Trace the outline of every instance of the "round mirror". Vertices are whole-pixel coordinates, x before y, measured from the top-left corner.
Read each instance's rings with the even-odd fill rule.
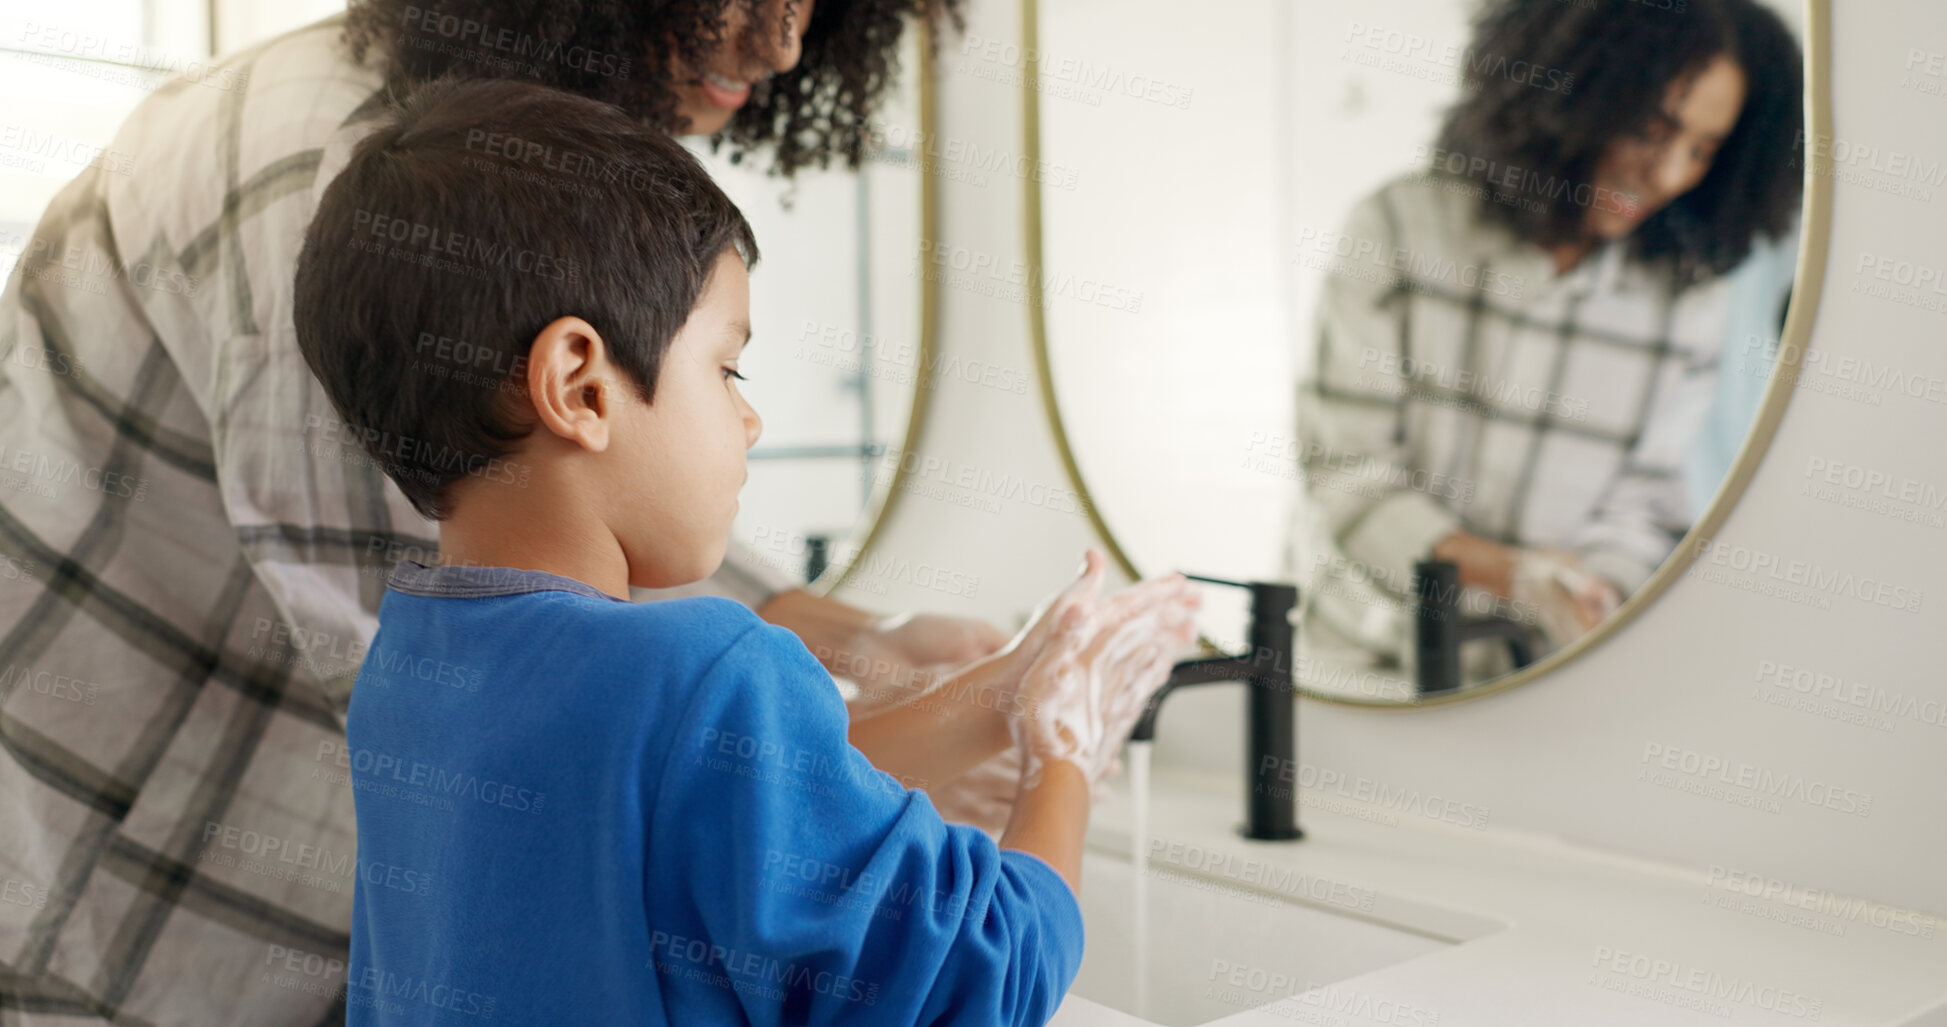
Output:
[[[921,282],[907,272],[920,241],[924,182],[908,143],[920,136],[921,109],[931,99],[923,31],[916,24],[904,35],[896,80],[867,129],[865,161],[859,169],[804,170],[791,182],[768,176],[762,154],[736,163],[702,143],[693,149],[751,222],[761,252],[751,282],[752,337],[740,360],[742,392],[763,420],[762,436],[748,454],[749,475],[731,537],[784,579],[822,591],[852,570],[849,584],[868,593],[885,588],[854,568],[895,485],[897,457],[920,410],[915,401],[925,360],[921,323]]]
[[[1597,643],[1663,589],[1731,507],[1791,391],[1767,385],[1796,367],[1823,263],[1826,176],[1806,173],[1807,139],[1824,139],[1820,65],[1805,61],[1812,18],[1798,0],[1374,0],[1356,5],[1233,3],[1221,18],[1193,19],[1159,1],[1027,0],[1048,88],[1023,90],[1043,163],[1074,170],[1063,182],[1031,183],[1029,236],[1044,280],[1113,283],[1097,295],[1141,295],[1138,310],[1049,288],[1041,337],[1050,411],[1074,475],[1127,569],[1298,585],[1296,680],[1313,697],[1389,706],[1448,700],[1527,680]],[[1206,599],[1206,639],[1234,653],[1247,637],[1245,593],[1220,588]]]

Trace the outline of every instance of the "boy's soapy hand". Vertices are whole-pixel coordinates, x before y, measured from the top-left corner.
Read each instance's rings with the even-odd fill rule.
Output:
[[[1024,752],[1014,741],[1019,714],[1029,712],[1025,699],[1016,697],[1022,682],[1056,636],[1059,622],[1071,610],[1089,610],[1099,604],[1107,566],[1106,555],[1097,547],[1087,549],[1078,578],[1042,602],[1028,618],[1024,627],[1000,652],[955,677],[966,682],[980,705],[1001,713],[1004,751],[927,792],[943,817],[949,821],[977,826],[991,833],[999,833],[1007,823],[1023,778]],[[1116,772],[1113,757],[1106,772],[1092,781],[1094,802],[1107,798],[1106,780]]]
[[[1016,717],[1009,723],[1024,757],[1023,781],[1032,786],[1046,762],[1065,759],[1079,767],[1092,785],[1108,775],[1122,744],[1152,695],[1165,682],[1177,657],[1195,637],[1195,616],[1201,597],[1180,573],[1142,581],[1107,600],[1072,603],[1055,618],[1041,652],[1020,680]]]

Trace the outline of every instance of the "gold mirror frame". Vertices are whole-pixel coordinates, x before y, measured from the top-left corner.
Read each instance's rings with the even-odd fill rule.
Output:
[[[1400,710],[1422,709],[1489,696],[1530,682],[1566,665],[1614,636],[1683,575],[1696,557],[1700,542],[1715,536],[1746,489],[1775,434],[1795,386],[1825,282],[1831,210],[1831,177],[1817,173],[1815,160],[1805,160],[1800,243],[1794,285],[1775,363],[1759,410],[1729,472],[1707,509],[1649,580],[1604,623],[1536,663],[1482,685],[1438,697],[1399,702],[1324,693],[1299,687],[1303,697],[1345,705]],[[1102,544],[1125,574],[1134,579],[1142,577],[1113,535],[1087,487],[1065,430],[1055,391],[1040,285],[1043,273],[1042,195],[1036,176],[1025,176],[1023,200],[1028,322],[1044,410],[1063,465]],[[1805,0],[1805,128],[1807,139],[1833,139],[1830,94],[1830,0]],[[1028,166],[1040,166],[1041,144],[1038,68],[1033,61],[1023,63],[1022,110],[1023,150]],[[1023,50],[1040,53],[1038,0],[1021,0]],[[1204,638],[1199,643],[1213,656],[1221,651]]]
[[[929,376],[916,375],[912,403],[900,454],[887,487],[876,490],[871,508],[864,515],[871,520],[862,541],[843,564],[834,563],[803,589],[812,594],[825,597],[848,582],[874,544],[881,538],[902,493],[908,474],[904,453],[916,451],[925,433],[930,397]],[[921,36],[919,43],[918,105],[921,143],[934,137],[937,115],[935,38],[930,20],[922,14],[916,19]],[[918,358],[920,368],[933,367],[938,341],[939,283],[931,276],[919,275],[920,320]],[[920,184],[920,241],[937,238],[939,202],[937,168],[916,154]]]

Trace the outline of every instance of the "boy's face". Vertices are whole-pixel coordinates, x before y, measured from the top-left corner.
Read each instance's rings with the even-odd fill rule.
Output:
[[[735,250],[720,254],[695,309],[672,341],[662,364],[652,403],[632,399],[618,404],[614,451],[619,473],[616,497],[623,505],[612,521],[628,562],[632,587],[665,588],[697,581],[714,573],[722,560],[746,472],[746,452],[761,435],[762,421],[740,394],[733,374],[749,336],[748,273]]]

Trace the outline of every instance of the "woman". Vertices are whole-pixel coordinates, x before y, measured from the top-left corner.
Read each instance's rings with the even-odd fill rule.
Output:
[[[1688,527],[1680,465],[1710,400],[1727,310],[1722,276],[1750,254],[1755,239],[1785,234],[1797,209],[1802,77],[1798,47],[1777,16],[1749,0],[1695,0],[1681,13],[1623,0],[1578,4],[1504,0],[1482,13],[1468,54],[1469,82],[1447,118],[1425,173],[1391,182],[1353,210],[1321,302],[1316,360],[1299,399],[1307,512],[1295,537],[1296,574],[1308,582],[1311,644],[1399,666],[1410,648],[1415,562],[1432,558],[1456,563],[1468,613],[1527,621],[1557,647],[1592,627],[1653,573]],[[1478,679],[1509,668],[1505,649],[1469,653],[1469,676]]]
[[[316,200],[387,98],[437,75],[524,76],[615,103],[674,132],[713,135],[738,157],[763,154],[777,173],[860,159],[873,106],[890,81],[910,0],[693,0],[551,3],[355,0],[346,14],[226,58],[223,73],[164,85],[126,121],[114,146],[139,157],[139,176],[86,171],[52,202],[0,304],[0,346],[44,349],[47,360],[15,361],[0,384],[0,445],[27,475],[1,498],[0,664],[87,684],[85,705],[27,689],[7,697],[0,775],[0,867],[35,901],[0,904],[0,1004],[30,1022],[314,1023],[341,1020],[354,847],[350,771],[374,755],[346,751],[340,719],[391,565],[402,556],[431,561],[436,535],[364,454],[355,430],[339,424],[296,350],[290,321],[293,263]],[[716,587],[797,632],[826,665],[870,685],[913,691],[930,681],[929,668],[967,664],[1006,641],[990,624],[938,617],[882,618],[793,589],[748,558],[718,573]],[[919,779],[953,727],[978,722],[982,747],[1007,744],[990,730],[1011,684],[992,659],[967,672],[963,715],[884,713],[858,741],[884,770]],[[573,188],[575,175],[607,172],[548,154],[530,167]],[[465,340],[420,337],[424,360],[449,360]],[[928,0],[920,14],[935,23],[955,17],[956,0]]]

